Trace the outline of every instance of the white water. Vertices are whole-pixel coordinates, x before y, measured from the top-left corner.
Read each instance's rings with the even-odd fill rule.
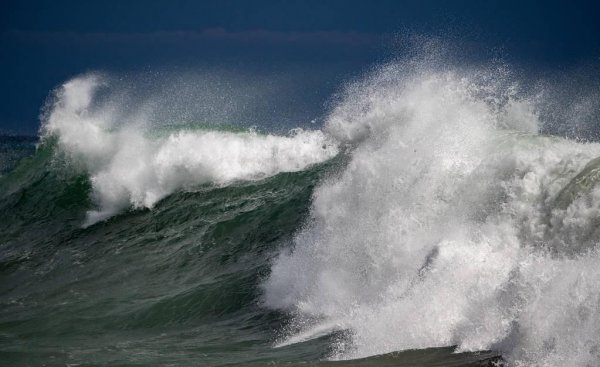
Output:
[[[288,136],[262,135],[252,132],[237,133],[220,131],[186,130],[175,131],[165,136],[152,136],[152,130],[148,127],[145,106],[137,110],[131,106],[126,106],[128,111],[126,116],[119,112],[119,106],[114,103],[95,104],[96,91],[103,85],[102,78],[93,75],[72,79],[58,89],[55,102],[48,113],[43,126],[44,135],[57,137],[60,150],[89,173],[93,191],[93,197],[98,209],[90,211],[85,226],[109,217],[129,207],[138,208],[150,208],[163,198],[177,190],[190,189],[206,183],[224,185],[240,180],[256,180],[284,172],[298,171],[335,156],[338,152],[336,142],[320,131],[293,130]]]
[[[494,350],[500,352],[510,366],[599,366],[600,357],[600,252],[597,229],[600,216],[600,188],[595,188],[560,206],[555,201],[561,190],[600,150],[599,144],[585,144],[537,134],[538,119],[534,102],[521,98],[502,72],[488,71],[465,73],[443,71],[403,70],[404,65],[389,65],[365,80],[350,87],[344,100],[332,111],[325,130],[342,142],[355,146],[349,164],[339,176],[321,184],[315,192],[309,221],[295,239],[294,248],[275,259],[270,277],[264,284],[264,305],[292,312],[300,331],[281,340],[279,345],[301,342],[330,328],[349,330],[350,344],[340,342],[332,359],[357,358],[406,349],[456,345],[458,351]]]

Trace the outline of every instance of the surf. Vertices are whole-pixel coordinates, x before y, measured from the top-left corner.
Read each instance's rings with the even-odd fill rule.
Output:
[[[600,278],[598,162],[600,143],[548,134],[548,124],[565,109],[548,98],[552,91],[527,89],[506,65],[465,66],[415,59],[380,65],[333,97],[323,126],[278,133],[245,126],[178,120],[176,116],[157,122],[152,107],[162,119],[170,112],[153,98],[132,103],[108,76],[93,73],[75,77],[53,90],[42,117],[40,139],[35,152],[0,177],[0,247],[1,355],[16,365],[31,358],[42,361],[52,358],[66,363],[149,364],[306,363],[410,363],[530,366],[593,365],[599,358]]]

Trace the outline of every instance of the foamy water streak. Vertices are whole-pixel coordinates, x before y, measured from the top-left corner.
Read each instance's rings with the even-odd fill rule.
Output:
[[[101,78],[93,75],[74,79],[64,84],[57,92],[56,101],[49,113],[43,126],[44,134],[58,137],[59,148],[74,161],[82,164],[89,173],[93,190],[93,196],[99,210],[89,211],[86,225],[105,219],[129,207],[140,208],[150,208],[160,200],[177,190],[192,189],[198,185],[208,183],[223,185],[239,180],[256,180],[284,172],[303,170],[310,165],[325,161],[338,153],[336,142],[320,131],[293,130],[288,136],[261,135],[254,132],[237,133],[221,131],[191,130],[174,131],[162,136],[153,136],[145,124],[144,111],[129,111],[130,121],[119,120],[122,116],[113,104],[95,106],[94,101],[95,93],[103,82]]]
[[[573,180],[600,152],[599,144],[586,144],[537,135],[538,120],[533,103],[517,97],[515,86],[507,84],[503,75],[416,71],[407,76],[400,65],[392,65],[377,72],[366,81],[350,87],[345,99],[331,114],[326,128],[335,138],[355,146],[349,164],[337,179],[331,179],[316,189],[310,220],[296,237],[293,251],[282,253],[273,264],[271,276],[264,284],[266,306],[291,311],[301,332],[281,341],[280,345],[306,340],[305,335],[333,324],[350,332],[350,345],[340,343],[332,358],[355,358],[407,349],[457,345],[459,351],[497,350],[511,366],[596,366],[600,358],[600,253],[599,249],[600,189],[595,184],[596,163],[591,162],[585,177]]]

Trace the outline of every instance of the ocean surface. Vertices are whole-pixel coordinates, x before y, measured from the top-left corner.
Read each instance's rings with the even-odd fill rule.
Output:
[[[547,103],[546,94],[523,90],[505,68],[492,67],[475,70],[424,67],[408,63],[390,63],[376,68],[336,96],[322,126],[279,133],[260,129],[200,122],[153,121],[147,105],[122,104],[122,93],[110,91],[107,76],[88,74],[67,81],[55,91],[42,118],[39,138],[3,137],[0,142],[0,365],[14,366],[600,366],[600,143],[542,133],[547,119],[578,109]]]

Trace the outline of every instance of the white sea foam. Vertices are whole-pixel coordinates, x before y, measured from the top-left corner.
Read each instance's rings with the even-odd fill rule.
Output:
[[[407,349],[457,345],[458,351],[497,350],[511,366],[597,366],[600,359],[600,253],[596,226],[600,217],[600,188],[593,188],[560,205],[556,204],[561,191],[590,160],[600,155],[600,146],[537,135],[539,123],[534,103],[518,97],[517,88],[492,71],[466,73],[404,69],[406,64],[383,67],[365,81],[351,86],[344,100],[332,112],[325,129],[334,137],[353,146],[350,162],[339,177],[323,183],[315,191],[309,222],[295,238],[293,250],[283,252],[274,262],[271,275],[264,284],[264,305],[292,312],[301,331],[280,341],[281,345],[305,340],[312,330],[325,330],[331,325],[348,330],[352,342],[339,345],[332,358],[355,358]]]
[[[68,155],[72,161],[81,164],[90,175],[94,200],[99,209],[89,211],[86,225],[105,219],[129,207],[140,208],[150,208],[164,197],[178,190],[187,189],[206,183],[225,185],[238,180],[256,180],[284,172],[297,171],[335,156],[338,152],[337,143],[320,131],[304,131],[299,129],[292,131],[286,136],[263,135],[250,131],[241,133],[201,130],[179,130],[159,137],[147,127],[144,108],[137,112],[131,105],[125,118],[114,103],[95,105],[94,100],[97,90],[103,83],[102,77],[89,75],[71,80],[57,90],[55,103],[47,114],[43,127],[44,136],[56,136],[60,151]]]

